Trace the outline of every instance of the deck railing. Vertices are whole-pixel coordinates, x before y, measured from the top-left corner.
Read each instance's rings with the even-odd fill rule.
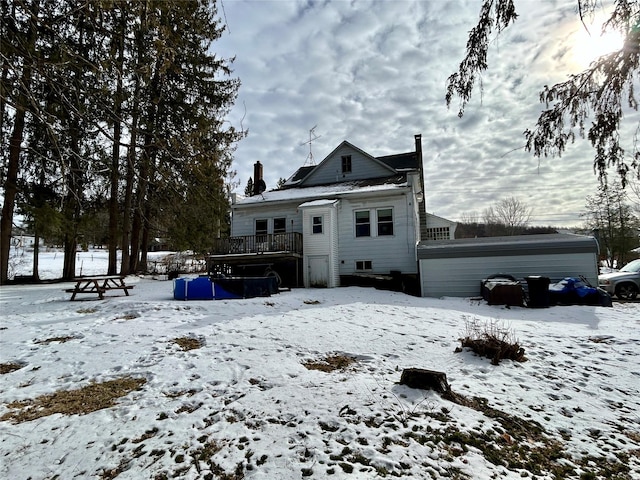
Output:
[[[289,253],[302,254],[302,233],[293,232],[286,233],[255,235],[239,236],[215,239],[212,254],[215,255],[240,254],[285,252]]]

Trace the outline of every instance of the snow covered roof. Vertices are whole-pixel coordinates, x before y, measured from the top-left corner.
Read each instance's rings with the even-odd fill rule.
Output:
[[[362,194],[367,194],[375,192],[397,192],[409,188],[409,185],[406,174],[402,173],[394,176],[382,178],[338,183],[327,185],[308,187],[289,188],[278,190],[274,190],[263,192],[262,194],[244,198],[236,203],[232,208],[239,208],[274,202],[307,201]]]
[[[314,207],[332,205],[339,201],[335,199],[322,199],[320,200],[315,200],[308,202],[302,203],[304,204],[299,205],[300,208],[310,207]]]

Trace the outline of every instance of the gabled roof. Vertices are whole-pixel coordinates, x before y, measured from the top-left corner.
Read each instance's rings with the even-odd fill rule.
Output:
[[[381,165],[388,169],[390,175],[403,171],[415,169],[419,169],[418,157],[415,151],[378,157],[374,157],[361,149],[344,140],[316,166],[304,166],[298,169],[285,183],[283,188],[288,188],[297,186],[332,157],[340,149],[346,146],[360,153],[364,156]]]
[[[293,184],[297,184],[316,168],[316,166],[303,166],[296,171],[286,182],[285,185],[290,183]]]

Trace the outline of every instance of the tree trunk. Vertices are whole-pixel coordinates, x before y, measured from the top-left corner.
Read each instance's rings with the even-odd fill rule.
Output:
[[[26,91],[30,88],[32,77],[32,68],[31,59],[27,57],[33,54],[36,38],[36,26],[31,21],[27,34],[27,42],[21,81],[22,87],[16,100],[15,113],[13,128],[9,143],[9,155],[5,181],[2,214],[0,221],[0,284],[5,284],[8,279],[8,273],[10,249],[15,201],[18,189],[17,184],[20,156],[24,132],[26,112],[29,104],[28,96]],[[32,8],[32,19],[38,19],[39,1],[34,1]]]
[[[107,275],[115,275],[117,271],[118,224],[118,209],[119,203],[118,198],[120,151],[123,92],[123,88],[124,42],[124,38],[126,26],[126,13],[121,10],[121,26],[120,31],[116,33],[117,37],[114,41],[116,42],[117,54],[116,69],[116,90],[114,98],[114,119],[112,157],[112,162],[110,176],[109,220],[108,235],[109,243],[108,266]]]
[[[73,232],[64,236],[64,247],[63,270],[62,278],[69,281],[74,279],[76,276],[76,272],[77,236],[75,230]]]
[[[121,252],[122,251],[120,272],[124,275],[130,274],[130,255],[131,221],[132,209],[133,187],[135,177],[134,173],[136,142],[137,116],[134,115],[132,123],[131,142],[128,148],[126,173],[125,182],[125,190],[123,206],[122,223]]]
[[[36,230],[34,234],[34,240],[33,261],[33,265],[32,274],[34,282],[39,282],[39,249],[40,235],[36,226]]]

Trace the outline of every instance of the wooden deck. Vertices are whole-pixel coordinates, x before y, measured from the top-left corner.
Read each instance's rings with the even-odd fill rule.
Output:
[[[302,233],[284,233],[278,234],[252,235],[216,239],[212,252],[207,258],[207,268],[210,275],[268,275],[273,271],[283,274],[283,269],[291,272],[284,275],[291,277],[290,286],[300,286],[300,267],[303,256]],[[287,267],[287,263],[294,266]]]
[[[215,239],[211,256],[244,255],[269,254],[284,254],[292,256],[302,256],[302,233],[293,232],[287,233],[240,236]]]

